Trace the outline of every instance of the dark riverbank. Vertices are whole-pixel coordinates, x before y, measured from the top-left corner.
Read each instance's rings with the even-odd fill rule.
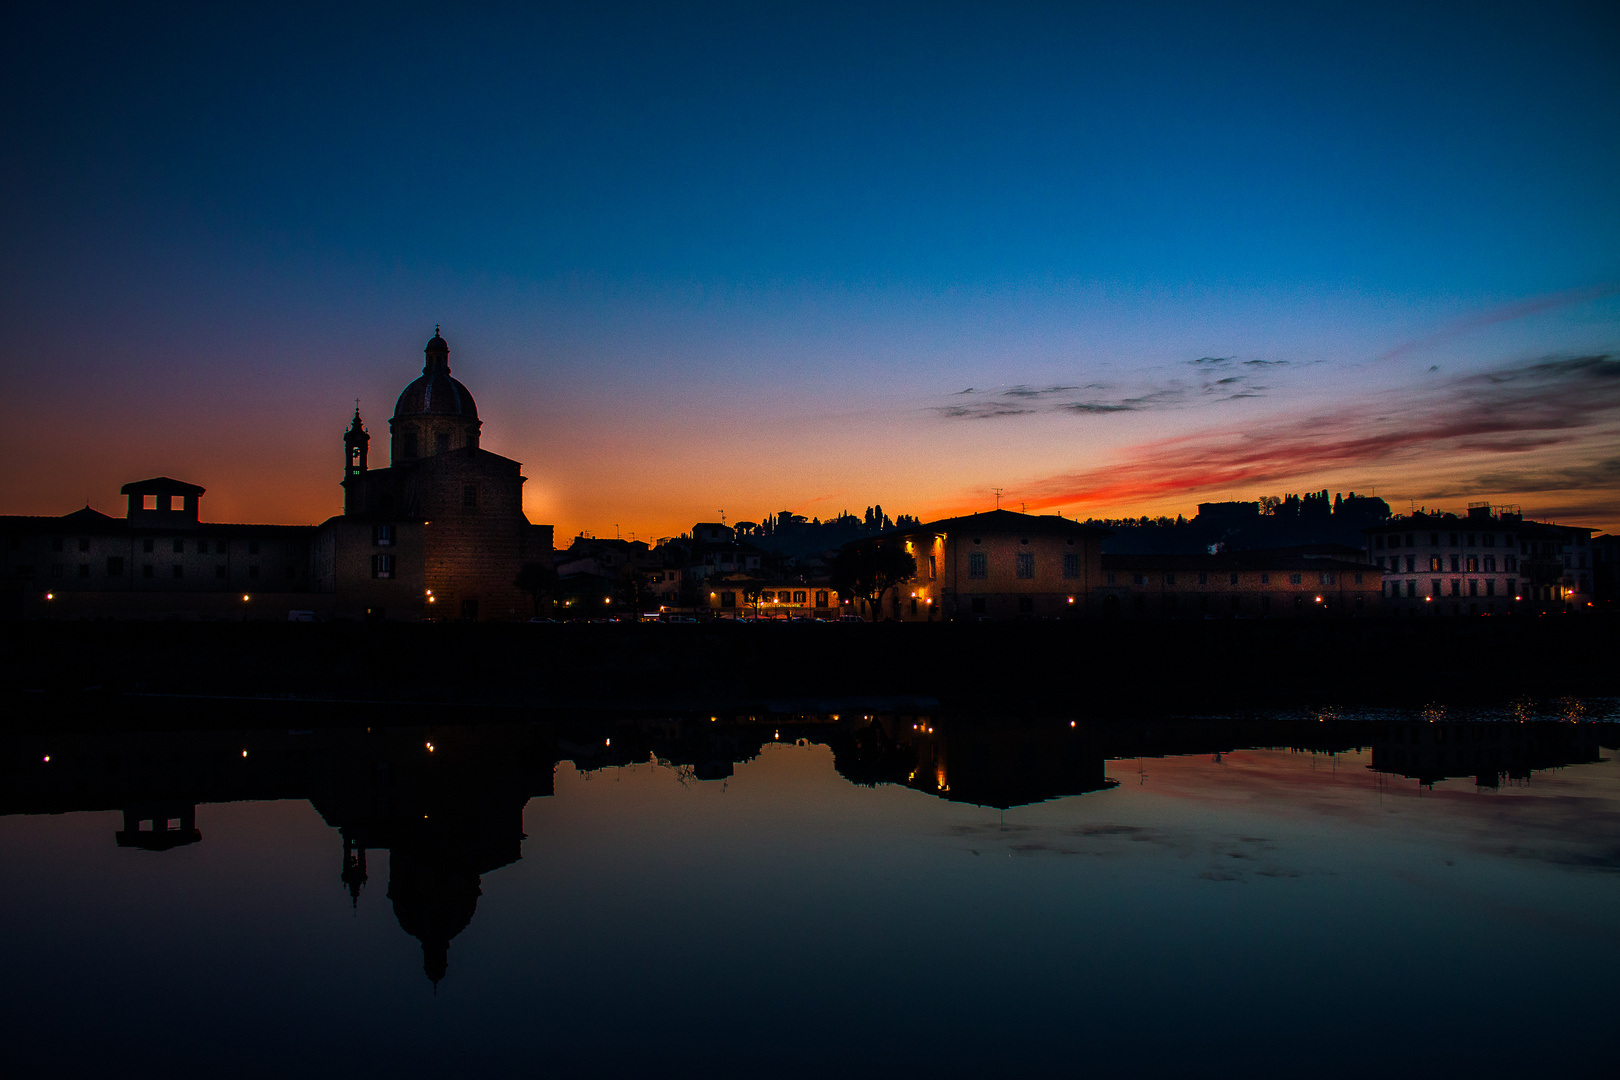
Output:
[[[1248,621],[908,625],[798,624],[704,624],[694,625],[33,623],[0,629],[0,681],[14,700],[63,702],[86,695],[118,698],[135,712],[162,708],[156,698],[172,695],[316,699],[326,702],[613,710],[759,709],[780,712],[864,708],[887,711],[907,702],[962,713],[1036,710],[1094,717],[1146,709],[1175,711],[1318,706],[1503,703],[1516,697],[1609,696],[1620,692],[1620,619],[1567,617],[1543,619]]]

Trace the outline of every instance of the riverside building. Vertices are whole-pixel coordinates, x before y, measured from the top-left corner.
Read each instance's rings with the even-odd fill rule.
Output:
[[[1517,508],[1474,504],[1464,514],[1412,512],[1365,529],[1367,559],[1384,571],[1385,607],[1391,614],[1448,616],[1543,613],[1584,610],[1593,607],[1592,529],[1524,520]]]
[[[118,519],[87,507],[61,517],[0,517],[0,613],[11,617],[228,618],[512,619],[526,616],[531,602],[514,584],[524,561],[552,561],[552,527],[531,524],[523,513],[521,464],[481,448],[478,411],[468,388],[450,376],[448,345],[437,331],[426,347],[423,374],[403,389],[390,420],[390,464],[369,468],[369,436],[357,410],[344,436],[343,513],[317,525],[262,525],[201,522],[201,486],[164,477],[124,485],[127,513]]]

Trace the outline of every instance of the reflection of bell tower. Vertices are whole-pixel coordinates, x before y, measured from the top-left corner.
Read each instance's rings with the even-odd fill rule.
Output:
[[[344,434],[345,466],[343,485],[345,492],[344,514],[358,513],[364,511],[364,477],[367,470],[369,435],[364,429],[357,404],[351,426]]]
[[[345,832],[343,864],[341,879],[350,892],[353,907],[357,908],[359,895],[367,881],[366,848]]]

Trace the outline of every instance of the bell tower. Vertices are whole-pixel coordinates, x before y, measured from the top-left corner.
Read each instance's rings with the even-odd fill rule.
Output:
[[[369,436],[363,426],[357,402],[351,425],[344,435],[345,457],[344,478],[342,482],[345,491],[344,514],[352,514],[363,512],[365,508],[365,475],[367,471]]]

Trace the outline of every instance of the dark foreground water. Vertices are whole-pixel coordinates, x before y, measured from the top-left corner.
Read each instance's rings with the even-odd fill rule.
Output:
[[[8,743],[0,822],[0,996],[6,1075],[206,1076],[539,1075],[1341,1075],[1390,1072],[1616,1076],[1620,961],[1620,769],[1589,724],[1436,723],[1417,715],[1333,719],[1350,736],[1316,737],[1304,717],[1295,749],[1234,747],[1231,731],[1137,725],[1138,737],[1050,724],[978,731],[908,714],[864,728],[708,721],[559,730],[542,724],[29,737]],[[1171,749],[1205,740],[1225,749],[1124,758],[1109,751]]]

